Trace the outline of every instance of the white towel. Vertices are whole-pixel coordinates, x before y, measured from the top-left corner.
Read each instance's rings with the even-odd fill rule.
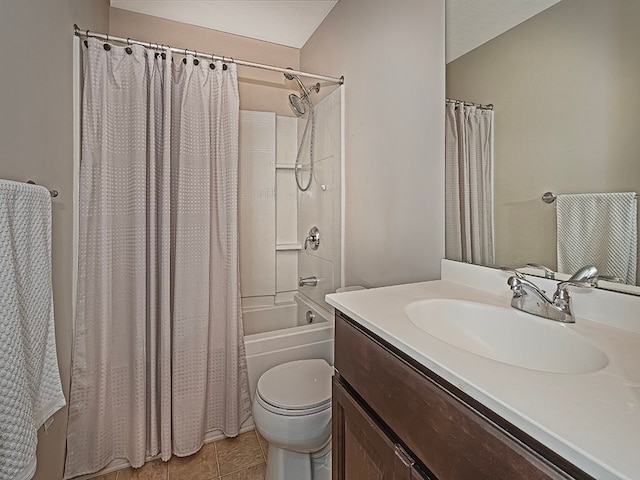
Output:
[[[635,192],[613,193],[557,195],[557,249],[558,271],[571,274],[586,265],[592,264],[597,266],[600,274],[618,277],[628,284],[636,285],[637,247],[637,201]]]
[[[30,479],[36,470],[37,431],[50,416],[65,405],[58,368],[55,340],[51,270],[51,202],[49,192],[43,187],[4,180],[0,180],[0,480],[17,480]]]

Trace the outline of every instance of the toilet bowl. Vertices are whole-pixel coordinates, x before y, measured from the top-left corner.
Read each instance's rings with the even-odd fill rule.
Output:
[[[257,429],[269,445],[265,480],[331,480],[331,378],[334,369],[323,359],[313,359],[289,362],[273,367],[262,375],[259,379],[253,404],[253,418]]]

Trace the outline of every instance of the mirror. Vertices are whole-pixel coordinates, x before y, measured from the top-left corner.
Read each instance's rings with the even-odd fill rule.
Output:
[[[556,202],[548,204],[542,201],[542,195],[549,191],[559,194],[619,192],[640,192],[640,55],[636,52],[640,41],[640,2],[632,0],[563,0],[553,6],[447,65],[447,97],[483,104],[493,104],[495,113],[494,211],[495,265],[518,267],[531,263],[546,265],[557,272]],[[601,281],[601,287],[640,294],[640,287]],[[636,286],[640,277],[640,264],[637,269]],[[529,270],[542,276],[543,270]],[[597,240],[585,237],[584,243]]]

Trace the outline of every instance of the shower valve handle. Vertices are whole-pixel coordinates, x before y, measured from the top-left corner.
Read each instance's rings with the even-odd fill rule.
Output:
[[[312,250],[318,250],[320,243],[320,234],[318,228],[315,226],[310,229],[308,236],[305,238],[304,246],[305,251],[309,245]]]

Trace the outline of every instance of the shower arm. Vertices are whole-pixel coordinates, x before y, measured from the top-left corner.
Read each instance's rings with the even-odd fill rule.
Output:
[[[313,85],[306,87],[300,79],[298,75],[293,74],[285,73],[285,77],[289,80],[295,80],[299,87],[303,96],[302,98],[308,98],[310,92],[315,90],[318,94],[321,86],[319,82]]]

